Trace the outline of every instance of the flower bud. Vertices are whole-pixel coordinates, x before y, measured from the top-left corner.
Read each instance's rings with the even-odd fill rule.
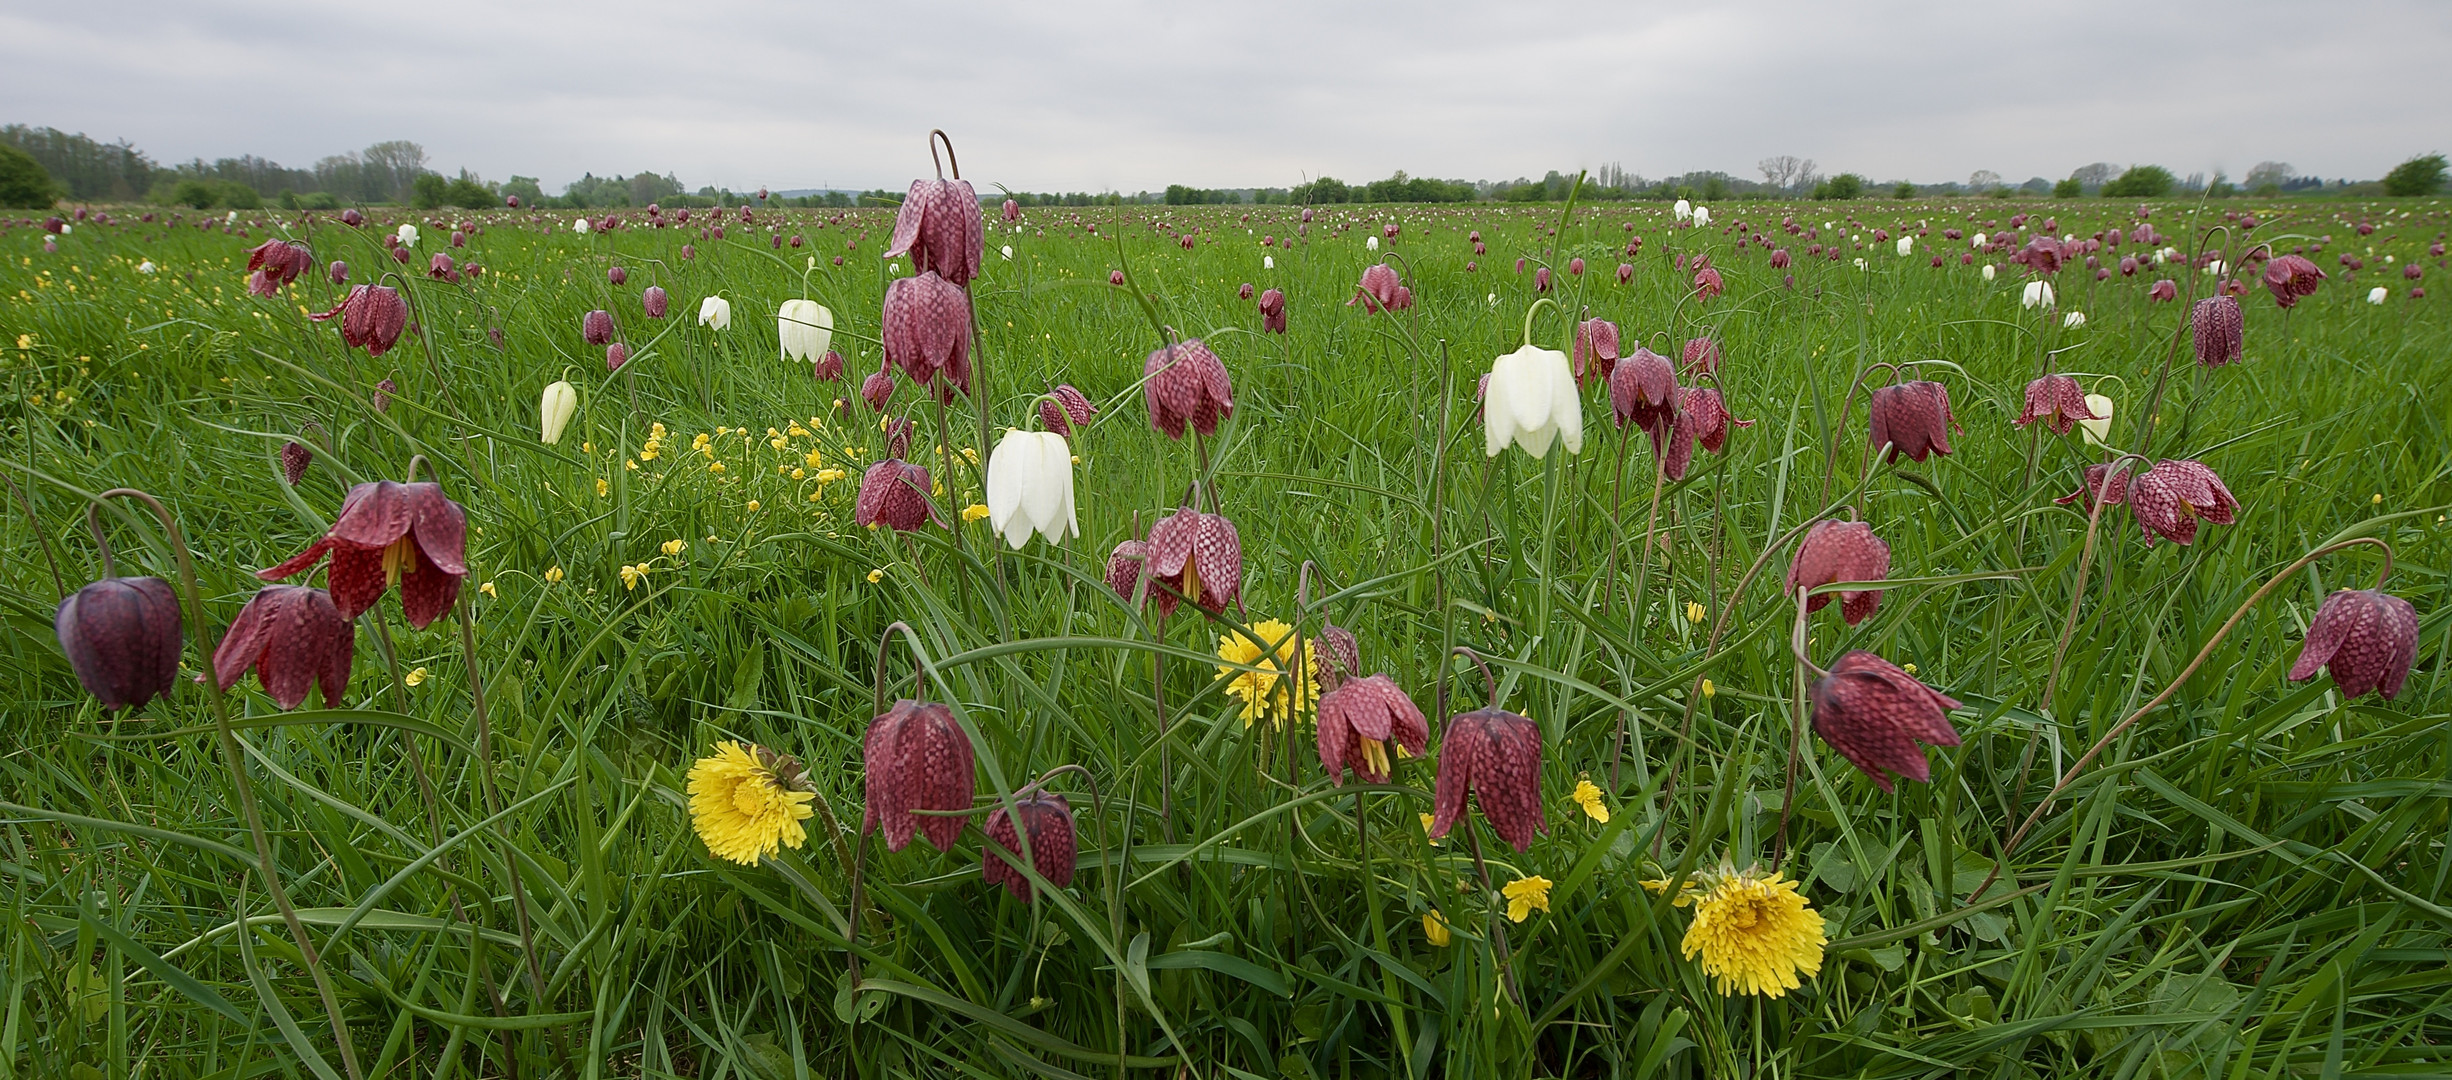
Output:
[[[575,387],[567,381],[557,381],[545,387],[540,400],[540,440],[547,445],[558,445],[569,422],[575,413],[579,401]]]
[[[169,583],[156,577],[118,577],[93,582],[61,602],[55,613],[55,632],[78,680],[106,708],[138,707],[169,693],[177,678],[182,640],[181,610]]]

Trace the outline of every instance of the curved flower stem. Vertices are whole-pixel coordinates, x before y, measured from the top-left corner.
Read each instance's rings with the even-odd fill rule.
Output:
[[[1532,344],[1532,324],[1537,313],[1544,304],[1564,314],[1564,309],[1552,298],[1544,296],[1535,299],[1527,308],[1522,319],[1522,332],[1521,345],[1528,347]]]
[[[107,539],[99,519],[101,504],[97,502],[88,505],[86,519],[88,529],[96,544],[98,552],[103,564],[103,578],[117,577],[114,552]]]
[[[2385,552],[2385,563],[2378,581],[2379,589],[2390,570],[2391,546],[2377,537],[2357,537],[2329,544],[2310,551],[2273,576],[2242,602],[2201,648],[2187,666],[2163,690],[2103,734],[2067,771],[2003,844],[1992,869],[1969,897],[1978,898],[1999,877],[2011,854],[2052,803],[2113,740],[2176,693],[2256,604],[2292,575],[2320,557],[2353,546],[2377,546]]]
[[[293,907],[278,872],[271,845],[230,719],[218,676],[213,673],[208,652],[204,680],[216,734],[255,850],[259,872],[315,983],[349,1077],[356,1080],[362,1075],[337,995],[315,947]],[[200,630],[204,628],[205,613],[192,556],[175,518],[156,497],[135,488],[114,488],[96,495],[97,500],[129,497],[142,503],[156,516],[177,559],[188,616]],[[198,634],[199,648],[205,636]]]
[[[1454,646],[1450,655],[1461,654],[1474,662],[1484,676],[1489,700],[1488,708],[1497,708],[1499,704],[1499,690],[1490,668],[1476,650],[1469,646]]]
[[[1795,614],[1790,644],[1794,661],[1787,761],[1782,803],[1773,845],[1772,872],[1777,874],[1784,860],[1787,829],[1796,787],[1798,763],[1803,751],[1807,672],[1826,677],[1828,673],[1810,660],[1807,642],[1809,587],[1799,586],[1795,593]]]

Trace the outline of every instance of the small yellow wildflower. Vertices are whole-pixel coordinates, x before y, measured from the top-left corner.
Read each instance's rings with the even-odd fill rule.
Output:
[[[1799,976],[1817,976],[1827,942],[1824,920],[1797,891],[1797,883],[1752,868],[1742,873],[1726,872],[1711,876],[1695,898],[1695,920],[1680,944],[1684,956],[1691,960],[1700,954],[1702,970],[1713,978],[1722,995],[1755,994],[1776,998],[1801,985]]]
[[[488,581],[480,584],[479,588],[479,592],[490,598],[498,598],[498,594],[494,582]]]
[[[1544,877],[1536,875],[1517,879],[1502,887],[1502,895],[1508,900],[1507,917],[1511,922],[1523,923],[1533,910],[1550,911],[1548,893],[1553,884]]]
[[[1705,619],[1707,612],[1703,605],[1698,602],[1690,601],[1686,604],[1685,611],[1688,622],[1695,624],[1701,624]]]
[[[790,437],[796,438],[809,436],[810,432],[799,423],[795,421],[790,423],[786,434]]]
[[[2371,504],[2377,505],[2381,505],[2384,500],[2383,494],[2379,492],[2374,494],[2371,499]]]
[[[965,507],[961,513],[962,518],[966,523],[975,522],[987,518],[990,513],[989,508],[983,504],[972,504]]]
[[[1443,948],[1450,945],[1452,938],[1450,930],[1441,913],[1435,910],[1424,913],[1422,923],[1426,940],[1431,946]]]
[[[688,546],[686,541],[675,537],[663,543],[660,547],[662,554],[669,557],[680,555]]]
[[[1906,674],[1913,675],[1917,673],[1917,665],[1911,662],[1902,665],[1902,669]]]
[[[549,568],[544,575],[544,579],[550,583],[557,583],[565,579],[565,573],[562,567],[556,565]]]
[[[728,741],[718,744],[713,754],[696,762],[687,774],[693,828],[714,856],[747,865],[777,852],[781,847],[800,848],[807,837],[801,822],[812,816],[813,791],[809,791],[798,761],[757,746]]]
[[[1707,678],[1701,681],[1701,694],[1707,699],[1713,698],[1716,694],[1716,689],[1712,681]]]
[[[749,501],[744,505],[747,512],[756,513],[761,507],[761,501],[753,499]]]
[[[803,462],[807,468],[815,469],[823,466],[823,459],[821,453],[818,449],[813,448],[803,456]]]
[[[601,477],[595,480],[596,495],[600,498],[606,497],[609,493],[609,482]]]
[[[1221,661],[1215,680],[1228,681],[1227,694],[1244,702],[1240,713],[1247,727],[1256,721],[1275,719],[1281,726],[1290,711],[1298,716],[1315,708],[1319,697],[1317,657],[1311,639],[1303,641],[1303,700],[1295,702],[1290,686],[1281,685],[1281,673],[1293,665],[1294,628],[1283,621],[1271,619],[1253,623],[1249,630],[1260,637],[1257,641],[1240,631],[1220,636],[1217,655]]]
[[[1610,820],[1611,812],[1603,801],[1600,789],[1588,779],[1580,779],[1570,798],[1590,817],[1600,823],[1606,823]]]
[[[428,669],[422,665],[408,672],[403,680],[407,686],[414,687],[420,685],[428,678]]]
[[[626,592],[631,591],[649,574],[649,566],[643,563],[635,565],[624,565],[618,570]]]
[[[867,581],[872,584],[880,583],[884,575],[883,567],[877,569],[872,569],[866,576]]]
[[[808,496],[808,501],[813,502],[818,502],[822,500],[824,493],[822,489],[811,491]]]
[[[716,474],[723,474],[726,470],[725,465],[720,461],[713,461],[708,466],[708,472]]]
[[[846,471],[840,468],[827,468],[816,474],[816,479],[822,484],[828,484],[840,481],[847,475]]]
[[[788,474],[790,478],[796,480],[802,479],[806,476],[804,468],[793,467],[789,469]],[[778,472],[783,471],[785,467],[779,465]]]
[[[1421,827],[1427,836],[1435,825],[1435,815],[1425,812],[1418,815]],[[1434,838],[1429,841],[1433,846],[1439,846],[1444,842],[1440,839]]]
[[[779,436],[769,439],[770,448],[777,450],[782,450],[786,448],[788,444],[788,440]]]

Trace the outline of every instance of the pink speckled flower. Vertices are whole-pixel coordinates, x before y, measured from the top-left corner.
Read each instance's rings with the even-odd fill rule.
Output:
[[[1786,579],[1788,593],[1840,582],[1885,580],[1890,566],[1890,552],[1886,543],[1865,523],[1824,519],[1812,526],[1799,544]],[[1842,615],[1846,623],[1853,626],[1873,614],[1878,607],[1882,590],[1839,591]],[[1807,599],[1807,612],[1817,611],[1830,602],[1833,593],[1818,593]]]
[[[2344,696],[2353,699],[2373,689],[2388,701],[2398,695],[2414,659],[2418,629],[2414,607],[2406,600],[2375,590],[2342,590],[2329,594],[2310,623],[2301,653],[2288,674],[2293,681],[2309,679],[2321,668],[2329,671]]]
[[[1428,833],[1432,839],[1444,838],[1464,815],[1467,796],[1471,795],[1494,831],[1520,853],[1528,849],[1534,835],[1547,832],[1540,793],[1542,738],[1537,724],[1523,716],[1493,707],[1453,717],[1443,736],[1434,788],[1434,816]]]
[[[2199,519],[2216,524],[2233,524],[2239,504],[2213,471],[2195,460],[2162,460],[2134,480],[2128,488],[2129,503],[2150,547],[2158,536],[2186,546],[2195,540]]]
[[[1892,774],[1928,783],[1931,771],[1920,743],[1957,747],[1962,739],[1948,721],[1947,712],[1962,707],[1961,703],[1928,687],[1899,668],[1868,651],[1856,650],[1844,654],[1812,687],[1810,699],[1811,724],[1818,735],[1886,792],[1893,789]]]
[[[914,811],[967,811],[972,807],[976,782],[973,744],[945,705],[902,699],[873,719],[864,736],[864,790],[863,835],[883,829],[889,851],[901,851],[916,834],[923,835],[940,851],[951,851],[967,819],[961,816],[923,815]]]

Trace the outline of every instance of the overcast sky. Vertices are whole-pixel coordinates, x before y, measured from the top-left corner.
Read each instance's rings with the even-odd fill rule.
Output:
[[[966,179],[1029,191],[1284,186],[1324,174],[1355,182],[1403,170],[1442,178],[1499,179],[1615,163],[1651,178],[1707,168],[1755,179],[1758,159],[1788,153],[1879,180],[1964,181],[1973,170],[2056,179],[2091,161],[2160,163],[2183,175],[2285,160],[2303,174],[2371,179],[2412,154],[2452,149],[2452,4],[2436,0],[2161,2],[2150,0],[1565,3],[1506,0],[1336,2],[1096,0],[1060,5],[755,0],[336,3],[331,0],[112,0],[43,4],[0,4],[0,119],[130,140],[162,163],[254,153],[293,167],[384,139],[415,140],[443,172],[539,176],[551,192],[582,173],[672,172],[688,187],[898,187],[929,171],[925,132],[939,126],[954,135]]]

